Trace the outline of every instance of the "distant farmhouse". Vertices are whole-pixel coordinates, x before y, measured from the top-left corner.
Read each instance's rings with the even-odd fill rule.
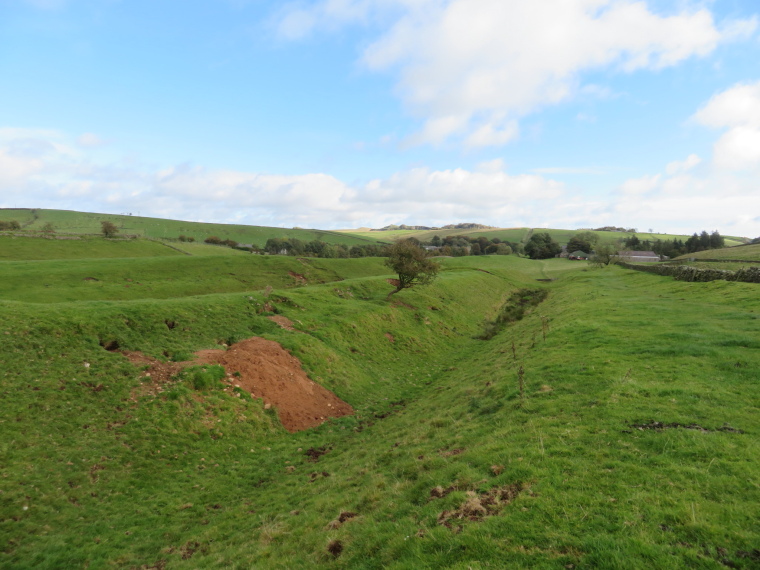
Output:
[[[661,260],[660,256],[652,251],[620,251],[618,254],[618,258],[629,262],[658,262]]]

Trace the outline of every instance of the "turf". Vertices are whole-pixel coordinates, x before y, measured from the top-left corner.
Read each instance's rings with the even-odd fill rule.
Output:
[[[283,288],[299,286],[304,282],[319,283],[344,279],[342,268],[351,276],[387,274],[380,258],[364,258],[347,265],[339,260],[322,259],[300,260],[293,257],[248,255],[239,256],[186,256],[127,259],[78,259],[38,261],[0,262],[3,278],[0,282],[0,299],[39,303],[54,303],[67,301],[104,300],[164,299],[214,293],[256,290],[268,287]]]
[[[118,239],[105,239],[101,237],[80,238],[75,240],[71,239],[49,239],[34,237],[0,236],[0,261],[13,260],[40,260],[63,259],[133,258],[175,256],[182,255],[182,253],[159,242],[146,240]]]
[[[355,236],[351,234],[310,229],[290,228],[281,228],[228,224],[219,224],[171,220],[138,216],[90,213],[61,210],[37,209],[0,209],[0,220],[17,220],[25,231],[42,231],[46,223],[52,224],[56,233],[69,234],[100,234],[102,221],[110,221],[118,227],[120,234],[134,235],[162,239],[175,239],[182,235],[195,238],[196,242],[203,242],[207,237],[214,236],[224,240],[229,239],[246,244],[253,244],[263,248],[268,238],[295,238],[305,241],[320,240],[333,244],[351,245],[372,244],[377,243],[377,239]]]
[[[691,259],[702,260],[712,259],[723,260],[739,260],[760,262],[760,244],[745,245],[714,250],[709,250],[687,254],[676,258],[676,260],[687,260]]]
[[[313,267],[315,285],[298,287],[251,290],[191,296],[190,276],[202,281],[207,272],[262,258],[182,257],[157,260],[188,280],[177,284],[173,298],[95,301],[51,302],[65,284],[63,268],[45,304],[0,300],[0,419],[3,437],[0,443],[0,566],[16,568],[104,567],[225,568],[754,568],[760,555],[760,461],[757,371],[760,366],[760,300],[756,285],[724,282],[686,283],[614,267],[599,269],[560,259],[536,262],[507,255],[448,259],[434,285],[406,290],[385,302],[389,286],[380,260],[342,260]],[[278,341],[301,360],[310,377],[353,405],[357,414],[289,435],[260,403],[216,390],[143,396],[141,371],[104,346],[143,351],[160,359],[256,335]],[[502,313],[517,289],[546,290],[546,298],[486,341],[475,338]],[[81,266],[110,275],[139,270],[120,259]],[[19,280],[26,269],[31,284],[42,276],[33,267],[59,262],[7,263]],[[278,257],[255,269],[279,276],[298,260]],[[297,330],[286,331],[265,318],[272,311],[292,319]],[[316,463],[309,460],[309,449],[325,451]]]

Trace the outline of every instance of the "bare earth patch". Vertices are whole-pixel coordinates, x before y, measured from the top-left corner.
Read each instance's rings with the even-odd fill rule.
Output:
[[[497,515],[519,495],[526,487],[519,482],[508,486],[495,487],[486,492],[468,491],[466,500],[455,510],[445,510],[440,513],[437,520],[439,524],[456,531],[461,531],[461,527],[454,526],[460,521],[482,522],[486,517]]]
[[[248,391],[255,398],[261,398],[267,406],[275,407],[282,425],[291,433],[320,425],[330,417],[340,417],[353,414],[352,407],[325,388],[309,379],[298,360],[276,342],[256,337],[233,344],[228,350],[206,350],[197,352],[195,360],[184,362],[162,362],[137,352],[122,352],[133,364],[149,367],[145,374],[150,380],[139,392],[156,396],[168,382],[186,366],[201,364],[220,364],[227,370],[229,383]]]
[[[289,275],[295,280],[296,285],[304,285],[308,284],[307,280],[305,276],[306,275],[300,274],[292,271],[288,271]]]
[[[291,320],[286,317],[279,315],[274,315],[276,316],[271,316],[265,317],[273,322],[277,324],[282,328],[291,331],[296,331],[294,324]]]

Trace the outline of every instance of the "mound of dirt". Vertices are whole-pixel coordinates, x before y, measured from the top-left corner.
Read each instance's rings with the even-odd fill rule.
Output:
[[[255,398],[261,398],[266,405],[275,407],[282,425],[292,433],[320,425],[328,418],[354,414],[352,407],[325,388],[309,379],[298,360],[285,350],[279,343],[255,337],[234,344],[227,350],[206,350],[197,352],[193,361],[165,363],[136,352],[122,352],[133,364],[150,367],[146,375],[150,375],[152,385],[157,386],[167,381],[187,366],[201,364],[221,364],[228,372],[228,383],[248,391]]]
[[[255,397],[259,397],[276,408],[281,422],[288,431],[293,432],[320,425],[329,417],[340,417],[352,414],[353,410],[351,406],[320,385],[310,380],[301,367],[300,362],[276,342],[254,337],[233,345],[221,356],[219,362],[231,373],[239,372],[240,376],[235,383],[247,390]]]

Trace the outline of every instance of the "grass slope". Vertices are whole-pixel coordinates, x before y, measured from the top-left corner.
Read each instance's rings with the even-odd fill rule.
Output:
[[[161,243],[147,240],[111,240],[100,237],[87,237],[77,240],[71,240],[47,239],[35,237],[11,236],[0,236],[0,261],[13,260],[19,261],[31,260],[72,259],[101,258],[135,258],[173,256],[183,255],[182,253]]]
[[[378,237],[374,236],[370,238],[344,233],[310,229],[291,229],[231,224],[218,224],[172,220],[137,216],[90,213],[61,210],[37,209],[0,209],[0,220],[17,220],[25,231],[41,231],[46,223],[51,223],[59,233],[96,234],[101,232],[101,221],[110,221],[116,225],[121,233],[161,239],[166,238],[176,239],[180,235],[193,237],[200,242],[210,236],[263,246],[269,238],[296,238],[304,241],[321,240],[332,244],[355,245],[378,243]]]
[[[248,254],[243,256],[187,256],[142,258],[58,260],[0,262],[3,278],[0,282],[0,299],[38,303],[53,303],[70,301],[105,300],[164,299],[214,293],[247,291],[263,289],[268,286],[276,288],[294,287],[300,284],[291,274],[303,275],[308,283],[320,283],[341,280],[348,276],[382,275],[388,272],[380,258],[365,258],[343,262],[348,260],[314,259],[302,260],[285,256],[261,256]]]
[[[383,300],[390,286],[380,277],[361,275],[339,282],[270,293],[272,309],[292,319],[299,331],[285,331],[264,318],[262,293],[246,292],[157,301],[85,302],[40,305],[0,301],[0,361],[0,415],[4,436],[0,445],[0,566],[19,568],[97,567],[438,568],[692,568],[755,567],[759,541],[760,489],[756,371],[760,365],[760,302],[755,285],[723,282],[684,283],[614,267],[598,270],[559,259],[539,263],[511,257],[449,259],[434,286],[403,291],[391,305]],[[358,413],[302,433],[288,435],[259,403],[218,391],[178,390],[158,397],[140,396],[139,371],[100,345],[107,342],[159,356],[212,347],[253,335],[276,339],[301,360],[310,376],[352,404]],[[548,299],[487,342],[475,339],[516,289],[547,287]],[[328,451],[314,464],[304,454],[310,447]],[[653,421],[674,427],[660,430],[631,427]],[[496,488],[505,493],[502,504],[488,503]]]
[[[760,244],[749,244],[733,247],[729,247],[716,250],[709,250],[687,254],[674,259],[677,260],[687,260],[693,258],[697,260],[708,259],[733,260],[755,261],[760,263]]]
[[[549,233],[552,238],[563,246],[576,234],[584,230],[575,230],[540,228],[493,228],[478,230],[401,230],[379,231],[356,231],[351,233],[358,236],[371,237],[385,236],[385,239],[395,239],[413,237],[421,241],[426,242],[436,235],[442,238],[446,236],[466,235],[472,237],[478,237],[482,236],[491,239],[496,237],[505,241],[526,243],[533,233],[543,232]],[[602,231],[591,231],[599,237],[600,242],[613,242],[630,237],[633,233]],[[635,234],[642,240],[654,240],[658,239],[671,241],[675,238],[686,240],[690,235],[674,235],[643,232]],[[726,246],[734,246],[746,242],[745,238],[733,237],[725,237]]]

